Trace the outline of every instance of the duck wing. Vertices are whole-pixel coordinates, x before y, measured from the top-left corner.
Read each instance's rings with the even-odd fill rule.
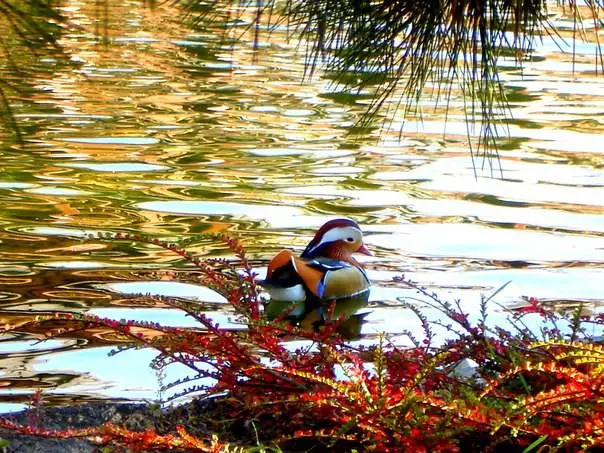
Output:
[[[288,250],[283,250],[271,260],[268,266],[266,279],[258,282],[270,294],[270,301],[265,304],[265,314],[268,320],[274,319],[280,316],[285,316],[286,319],[296,319],[301,316],[306,311],[305,304],[308,291],[305,287],[302,280],[296,271],[293,261],[294,256],[292,252]]]
[[[267,268],[267,275],[266,279],[259,282],[264,285],[283,287],[287,287],[302,283],[302,281],[296,271],[294,263],[294,254],[289,250],[283,250],[272,259]]]
[[[281,300],[304,300],[304,289],[300,290],[303,285],[303,281],[297,272],[294,262],[295,257],[291,251],[287,250],[283,250],[271,260],[267,268],[267,278],[258,282],[269,292],[273,298]],[[284,296],[274,297],[275,293],[282,293]],[[290,297],[285,296],[289,292],[292,292]]]
[[[321,300],[325,301],[342,299],[354,297],[358,294],[368,292],[370,287],[370,283],[368,277],[362,269],[344,261],[337,260],[326,258],[317,258],[310,260],[293,257],[294,268],[304,284],[312,294]]]

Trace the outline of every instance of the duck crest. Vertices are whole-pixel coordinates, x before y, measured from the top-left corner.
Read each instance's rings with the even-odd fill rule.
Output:
[[[329,232],[339,228],[343,229],[346,228],[351,228],[361,231],[359,226],[354,220],[343,218],[328,221],[322,226],[318,230],[313,238],[302,253],[301,258],[310,258],[318,256],[323,256],[332,257],[328,255],[333,246],[333,241],[327,241],[325,240]]]

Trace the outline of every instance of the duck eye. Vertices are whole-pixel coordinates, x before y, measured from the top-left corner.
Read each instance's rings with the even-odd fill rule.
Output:
[[[354,242],[354,238],[350,237],[347,237],[346,240],[348,242]]]

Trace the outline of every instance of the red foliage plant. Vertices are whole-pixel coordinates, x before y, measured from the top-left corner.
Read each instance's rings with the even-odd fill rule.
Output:
[[[177,246],[136,236],[118,234],[109,239],[149,242],[174,251],[201,271],[204,284],[222,293],[248,327],[240,331],[225,330],[203,314],[197,305],[174,299],[161,299],[196,319],[204,329],[168,327],[153,323],[107,319],[77,314],[59,313],[34,321],[39,329],[49,318],[70,320],[69,328],[48,330],[47,337],[64,335],[70,331],[103,327],[110,329],[137,347],[151,347],[159,353],[152,366],[161,369],[177,362],[190,370],[191,376],[166,387],[189,386],[173,397],[194,396],[199,399],[218,395],[229,402],[229,419],[255,421],[257,439],[209,436],[194,436],[182,425],[166,435],[153,431],[137,432],[109,424],[96,428],[50,431],[34,426],[17,425],[8,419],[0,419],[0,427],[25,434],[63,438],[85,437],[101,444],[120,443],[136,451],[171,449],[200,452],[233,451],[259,443],[290,451],[304,449],[334,451],[423,452],[486,451],[503,446],[526,451],[540,449],[587,450],[604,446],[604,347],[591,340],[585,325],[603,326],[604,320],[597,316],[586,318],[552,311],[531,299],[528,308],[510,314],[516,330],[512,333],[486,324],[487,299],[483,299],[482,318],[474,325],[458,303],[443,302],[437,296],[403,278],[396,279],[420,293],[427,305],[445,315],[450,324],[429,320],[417,306],[405,304],[421,321],[425,338],[420,341],[408,333],[415,346],[401,349],[381,335],[373,346],[353,347],[336,333],[338,320],[317,331],[304,331],[279,322],[267,323],[262,316],[262,303],[255,281],[255,275],[240,244],[229,238],[221,237],[238,257],[238,268],[225,261],[200,261]],[[556,327],[542,330],[542,338],[538,338],[523,324],[523,316],[536,312]],[[473,376],[459,376],[454,370],[460,361],[471,359],[476,365]],[[453,339],[439,345],[433,330],[436,324],[455,334]],[[291,338],[303,339],[305,346],[293,350],[286,345]],[[564,335],[557,326],[567,321],[571,332]]]

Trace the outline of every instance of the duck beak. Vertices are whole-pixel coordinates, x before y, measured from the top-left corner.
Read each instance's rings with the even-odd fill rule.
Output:
[[[357,250],[357,252],[362,254],[370,256],[374,256],[374,254],[368,249],[367,248],[363,242],[360,247]]]

